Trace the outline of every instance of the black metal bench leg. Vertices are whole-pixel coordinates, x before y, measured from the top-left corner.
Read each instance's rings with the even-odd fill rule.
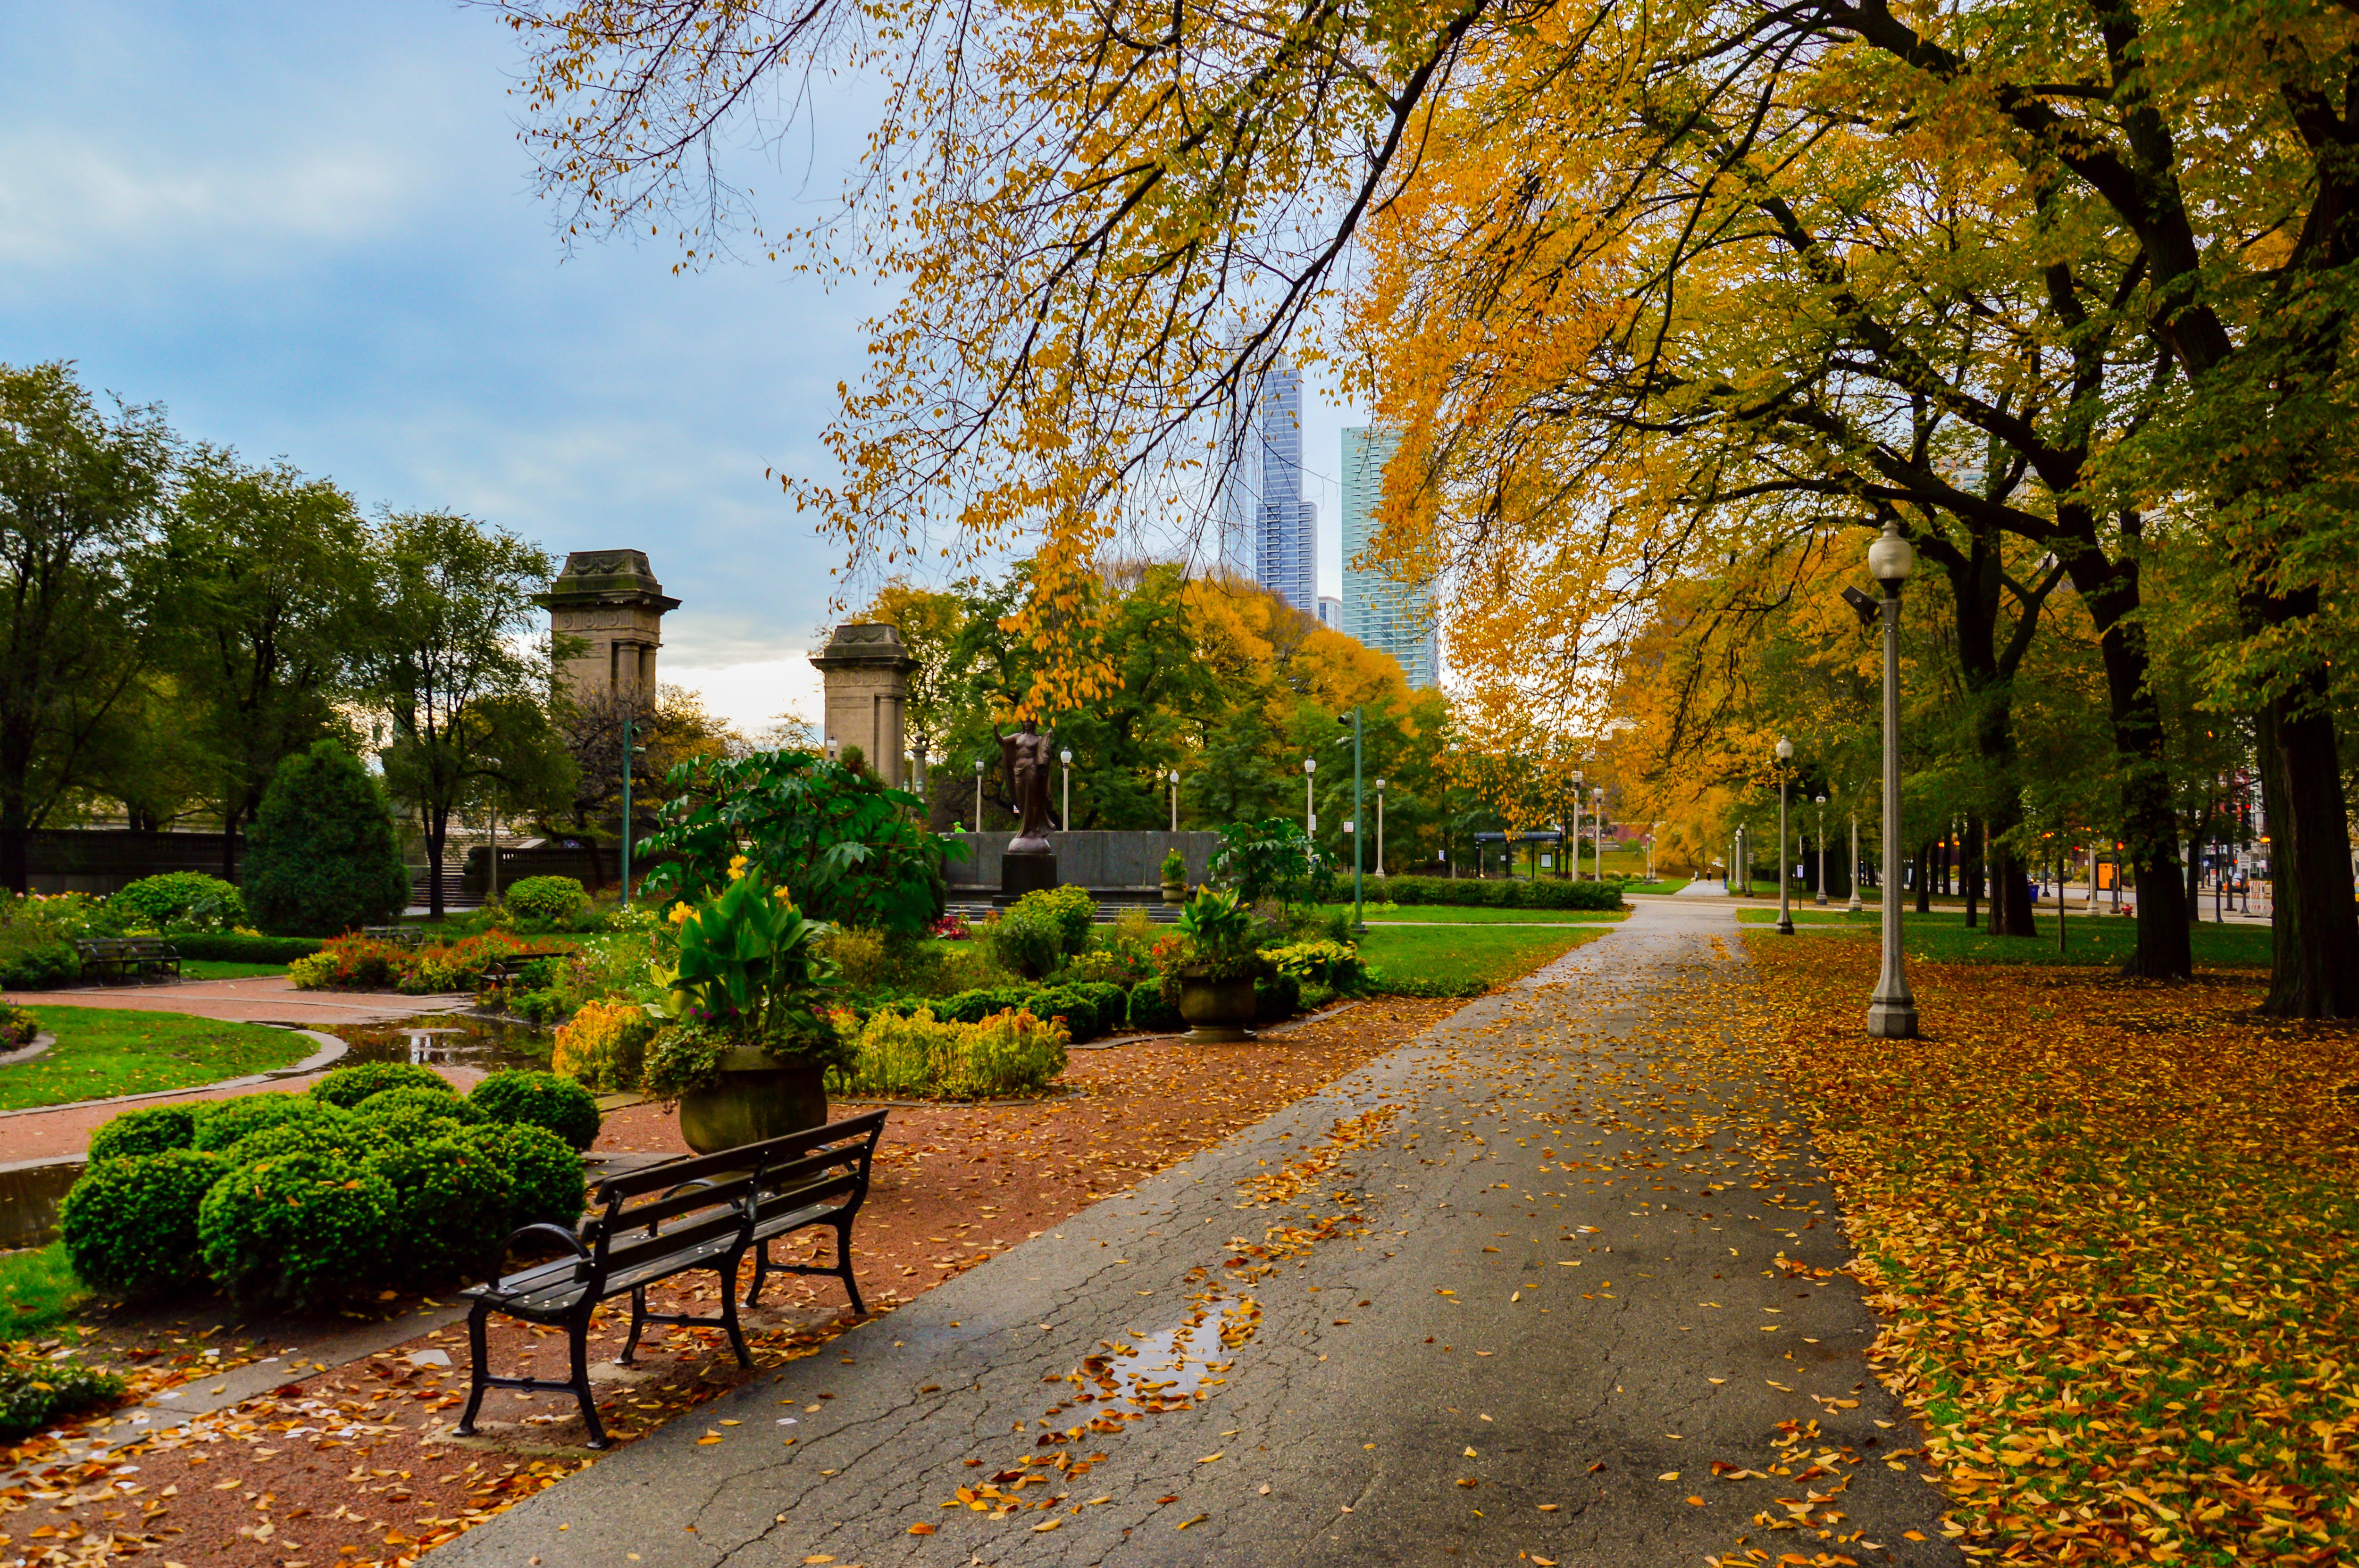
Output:
[[[744,1303],[749,1308],[758,1305],[758,1296],[769,1271],[767,1254],[768,1243],[766,1239],[754,1247],[755,1274]]]
[[[836,1247],[839,1267],[837,1271],[845,1285],[852,1306],[856,1314],[865,1315],[865,1308],[854,1277],[852,1258],[850,1224],[846,1222],[836,1225]]]
[[[486,1309],[479,1304],[470,1314],[468,1325],[471,1356],[471,1395],[455,1430],[458,1435],[472,1435],[481,1403],[487,1388],[486,1336]]]
[[[632,1289],[632,1320],[625,1346],[622,1351],[615,1358],[615,1364],[625,1367],[634,1365],[634,1357],[645,1324],[646,1305],[645,1290],[643,1286]]]
[[[732,1346],[742,1368],[750,1369],[755,1364],[742,1333],[734,1290],[737,1259],[734,1257],[725,1267],[722,1293],[724,1324]]]
[[[594,1401],[594,1391],[588,1376],[586,1338],[591,1314],[586,1312],[570,1325],[571,1380],[588,1433],[588,1445],[594,1450],[610,1447],[610,1441],[603,1427]]]

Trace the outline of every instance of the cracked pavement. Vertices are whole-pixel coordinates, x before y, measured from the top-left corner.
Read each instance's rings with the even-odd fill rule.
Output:
[[[1735,977],[1736,921],[1723,904],[1647,900],[1624,925],[1322,1092],[636,1443],[436,1552],[437,1564],[871,1564],[1493,1563],[1642,1565],[1756,1561],[1955,1563],[1909,1422],[1864,1359],[1877,1325],[1841,1266],[1849,1248],[1807,1143],[1763,1085],[1711,1083],[1669,1037],[1713,1025],[1713,987]],[[1180,1375],[1136,1350],[1193,1319],[1197,1359]],[[1040,1477],[984,1509],[956,1496],[1017,1471]],[[1374,1112],[1365,1141],[1329,1141],[1341,1122]],[[1274,1182],[1301,1188],[1287,1202],[1256,1202]]]

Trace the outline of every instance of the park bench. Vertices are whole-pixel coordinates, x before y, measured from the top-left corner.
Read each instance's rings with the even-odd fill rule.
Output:
[[[548,948],[528,948],[503,955],[486,963],[482,972],[484,983],[506,985],[514,982],[526,966],[538,961],[573,957],[573,949],[551,947]]]
[[[77,939],[74,944],[81,960],[81,979],[100,983],[147,983],[179,978],[181,958],[172,945],[158,937]]]
[[[364,938],[406,947],[424,946],[428,934],[423,926],[397,925],[392,925],[366,926],[361,928],[360,935]]]
[[[606,1178],[592,1195],[593,1213],[576,1232],[549,1223],[527,1227],[504,1242],[492,1281],[460,1292],[470,1299],[471,1391],[456,1433],[470,1436],[484,1391],[492,1387],[575,1394],[593,1448],[608,1446],[587,1375],[587,1334],[595,1309],[604,1301],[628,1292],[632,1302],[631,1327],[616,1364],[630,1366],[646,1324],[723,1327],[741,1366],[753,1366],[738,1321],[734,1287],[739,1264],[751,1250],[756,1270],[745,1303],[753,1306],[768,1272],[823,1273],[842,1279],[854,1312],[865,1312],[852,1272],[852,1223],[867,1192],[874,1154],[886,1115],[879,1108],[810,1130],[703,1156],[683,1157]],[[488,1369],[485,1329],[493,1313],[568,1331],[571,1377],[564,1380],[495,1376]],[[714,1271],[721,1282],[722,1313],[718,1317],[650,1313],[647,1306],[647,1288],[680,1273]],[[771,1239],[821,1225],[835,1230],[836,1266],[777,1264],[767,1258]],[[570,1255],[498,1275],[511,1249],[530,1240],[563,1247]]]

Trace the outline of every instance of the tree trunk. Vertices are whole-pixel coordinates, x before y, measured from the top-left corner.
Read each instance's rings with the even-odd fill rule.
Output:
[[[21,798],[0,799],[0,885],[20,895],[28,892],[28,873],[27,860],[28,828]]]
[[[234,807],[225,807],[223,816],[222,880],[234,883],[238,878],[237,831],[242,814]]]
[[[2359,1017],[2359,909],[2354,908],[2351,870],[2351,849],[2333,721],[2314,675],[2265,706],[2258,716],[2257,737],[2269,840],[2273,894],[2273,968],[2271,988],[2261,1011],[2268,1016],[2300,1018]]]
[[[1970,817],[1967,821],[1961,845],[1961,879],[1964,899],[1964,925],[1969,930],[1976,927],[1979,897],[1982,886],[1981,840],[1987,832],[1984,825]]]
[[[1930,913],[1931,874],[1934,847],[1930,841],[1919,850],[1916,856],[1916,914],[1926,914]]]
[[[429,876],[428,904],[430,921],[440,923],[446,914],[441,871],[447,838],[448,813],[429,808],[426,815],[425,831]]]
[[[1990,894],[1990,929],[1993,934],[2030,937],[2038,935],[2028,868],[2003,838],[1990,846],[1992,885]]]
[[[2178,823],[2166,769],[2165,730],[2150,680],[2150,665],[2142,629],[2130,618],[2139,603],[2135,563],[2108,562],[2093,548],[2071,563],[2074,581],[2097,629],[2108,690],[2112,739],[2124,774],[2120,800],[2125,856],[2135,870],[2137,891],[2136,947],[2121,971],[2125,976],[2169,979],[2189,979],[2192,968],[2187,903],[2178,863]]]

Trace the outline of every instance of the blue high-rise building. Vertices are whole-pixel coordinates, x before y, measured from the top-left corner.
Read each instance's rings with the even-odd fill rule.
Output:
[[[1342,630],[1365,646],[1395,656],[1412,689],[1431,687],[1439,682],[1438,634],[1429,585],[1402,583],[1354,564],[1375,535],[1386,465],[1399,446],[1397,433],[1350,427],[1342,432],[1343,595]]]
[[[1255,427],[1248,451],[1258,481],[1255,486],[1255,575],[1257,584],[1307,615],[1317,616],[1317,504],[1302,499],[1301,437],[1302,385],[1299,373],[1282,356],[1263,380],[1255,414]]]

